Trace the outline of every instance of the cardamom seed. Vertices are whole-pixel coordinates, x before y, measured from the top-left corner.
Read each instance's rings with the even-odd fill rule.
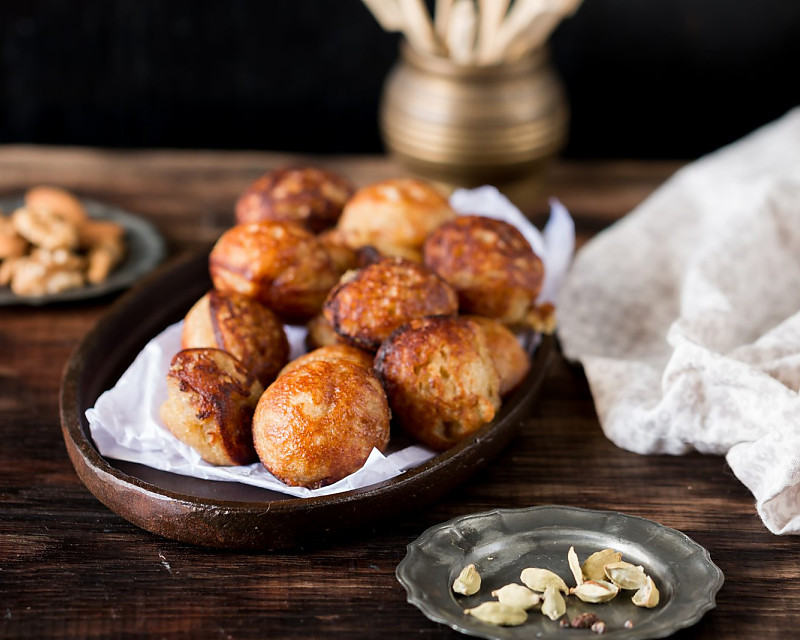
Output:
[[[452,587],[454,592],[467,596],[475,594],[479,591],[481,583],[481,578],[473,563],[463,569],[455,580]]]
[[[636,592],[632,598],[633,604],[640,607],[649,608],[653,608],[658,605],[660,597],[659,592],[651,577],[647,576],[645,584]]]
[[[474,608],[466,609],[465,613],[485,622],[496,625],[505,626],[517,626],[523,624],[527,619],[527,614],[525,610],[521,608],[512,606],[499,602],[489,601],[481,604]]]
[[[587,580],[569,591],[574,595],[584,602],[593,603],[599,603],[606,602],[614,598],[619,593],[619,587],[613,583],[605,581]]]
[[[604,567],[605,574],[609,579],[612,582],[622,589],[631,590],[637,590],[641,588],[645,585],[647,577],[642,566],[636,566],[627,562],[622,561],[609,564]]]
[[[512,583],[490,593],[492,596],[497,598],[499,602],[527,610],[536,606],[540,603],[541,599],[539,595],[523,585]]]
[[[566,602],[559,589],[552,584],[547,586],[544,592],[543,601],[541,611],[544,615],[554,621],[562,617],[566,612]]]
[[[559,591],[565,594],[569,594],[569,589],[562,578],[550,570],[538,568],[526,568],[521,572],[520,579],[528,588],[538,593],[544,593],[549,586],[553,586]]]
[[[588,580],[605,580],[606,576],[604,570],[605,565],[621,561],[622,554],[612,549],[604,549],[590,555],[586,560],[581,567],[584,578]]]

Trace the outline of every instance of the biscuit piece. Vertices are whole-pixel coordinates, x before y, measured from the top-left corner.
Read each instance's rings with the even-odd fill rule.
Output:
[[[331,288],[337,283],[338,275],[327,252],[314,235],[295,224],[264,221],[234,226],[223,234],[212,249],[209,260],[209,270],[215,288],[224,293],[236,292],[255,298],[277,313],[285,321],[291,323],[304,323],[320,312],[322,304]]]
[[[25,207],[41,211],[55,213],[77,226],[87,221],[88,215],[85,208],[78,198],[64,189],[48,186],[38,186],[30,189],[24,194]]]
[[[330,171],[311,167],[304,168],[282,168],[266,173],[258,179],[241,195],[236,204],[236,220],[238,224],[268,220],[298,223],[313,233],[318,233],[336,225],[345,203],[354,192],[352,185],[342,177]]]
[[[504,397],[517,388],[527,375],[530,369],[530,359],[528,354],[522,346],[514,333],[501,323],[495,320],[478,316],[468,316],[468,318],[479,325],[486,336],[490,355],[499,375],[500,381],[499,394]]]
[[[490,355],[485,334],[476,323],[461,316],[418,318],[398,329],[381,347],[375,356],[375,369],[385,388],[394,418],[402,429],[424,444],[436,450],[443,451],[462,440],[493,419],[500,405],[499,376]]]
[[[11,219],[16,232],[32,244],[47,250],[60,249],[76,249],[79,243],[78,228],[76,224],[51,210],[22,207],[14,212]]]
[[[331,292],[325,303],[323,311],[325,317],[337,333],[345,338],[352,344],[366,350],[375,351],[386,338],[397,328],[415,318],[432,315],[449,315],[457,312],[458,300],[454,290],[440,278],[421,265],[401,258],[383,258],[378,262],[355,272],[349,272]]]
[[[16,295],[23,296],[36,297],[58,293],[83,286],[85,282],[83,259],[68,251],[63,249],[52,251],[41,249],[37,249],[29,255],[14,259],[11,269],[10,278],[10,287]]]
[[[344,236],[348,245],[354,248],[373,246],[384,255],[399,256],[418,261],[424,241],[431,232],[443,223],[454,218],[456,214],[445,197],[429,184],[420,180],[408,178],[387,180],[359,189],[345,206],[337,227]]]
[[[462,216],[439,227],[424,243],[424,264],[453,286],[458,293],[460,311],[493,318],[510,325],[524,324],[526,316],[533,308],[542,284],[544,269],[542,262],[519,231],[512,225],[503,221],[479,216]]]
[[[301,356],[290,362],[282,369],[278,375],[283,375],[309,362],[320,360],[332,361],[341,360],[346,360],[360,365],[369,370],[372,370],[373,360],[373,354],[346,344],[336,344],[317,348]]]
[[[0,215],[0,260],[8,258],[17,258],[26,254],[29,247],[28,241],[23,237],[17,233],[10,218]]]
[[[289,343],[282,324],[276,315],[266,306],[254,299],[235,293],[224,294],[212,289],[194,304],[185,317],[182,333],[182,348],[215,348],[226,351],[236,357],[249,373],[253,374],[265,388],[271,383],[288,360],[289,352]]]
[[[195,449],[203,459],[212,464],[224,466],[250,464],[257,460],[252,438],[252,416],[263,387],[253,375],[249,374],[238,360],[228,353],[219,349],[183,349],[173,357],[167,377],[167,399],[160,408],[162,421],[177,438]]]
[[[253,422],[253,437],[260,460],[273,475],[288,485],[318,488],[336,482],[361,468],[374,447],[383,451],[389,443],[390,415],[385,394],[376,376],[360,364],[340,359],[335,361],[321,360],[311,361],[280,376],[264,393],[258,403]]]

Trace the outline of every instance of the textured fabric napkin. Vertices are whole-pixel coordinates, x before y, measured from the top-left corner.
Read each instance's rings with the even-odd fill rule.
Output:
[[[559,331],[566,356],[583,364],[605,435],[620,447],[643,454],[700,452],[725,455],[733,472],[754,494],[759,515],[772,533],[800,533],[800,221],[800,108],[740,140],[683,168],[634,211],[588,243],[577,255],[560,299]]]

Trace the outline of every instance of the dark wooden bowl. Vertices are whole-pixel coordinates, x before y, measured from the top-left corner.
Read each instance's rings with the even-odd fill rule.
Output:
[[[352,535],[437,500],[465,480],[499,453],[516,433],[543,380],[554,343],[551,337],[544,337],[536,347],[531,343],[532,368],[521,388],[505,402],[497,418],[460,444],[395,478],[368,487],[323,497],[297,498],[238,483],[201,480],[102,457],[92,442],[85,414],[103,391],[110,389],[148,341],[163,329],[182,318],[193,303],[211,287],[205,252],[158,271],[117,301],[76,349],[65,368],[61,384],[60,407],[63,436],[71,460],[81,481],[108,508],[142,529],[173,539],[205,546],[235,549],[288,549],[323,543],[345,532]]]

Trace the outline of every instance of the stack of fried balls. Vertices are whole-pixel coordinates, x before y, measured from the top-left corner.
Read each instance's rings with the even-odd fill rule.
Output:
[[[442,452],[493,420],[502,402],[526,377],[531,363],[516,334],[536,324],[542,309],[535,304],[543,278],[543,264],[517,229],[506,222],[478,216],[456,216],[446,197],[427,182],[408,178],[387,180],[355,190],[345,179],[328,170],[305,167],[279,169],[265,174],[243,192],[236,205],[236,225],[224,232],[210,252],[209,271],[214,288],[196,302],[184,318],[181,350],[173,357],[167,377],[168,396],[161,408],[161,419],[174,435],[197,450],[203,459],[214,465],[240,465],[258,462],[286,485],[320,488],[358,471],[374,448],[386,452],[391,437],[410,439]],[[307,325],[309,352],[290,362],[284,324]]]

